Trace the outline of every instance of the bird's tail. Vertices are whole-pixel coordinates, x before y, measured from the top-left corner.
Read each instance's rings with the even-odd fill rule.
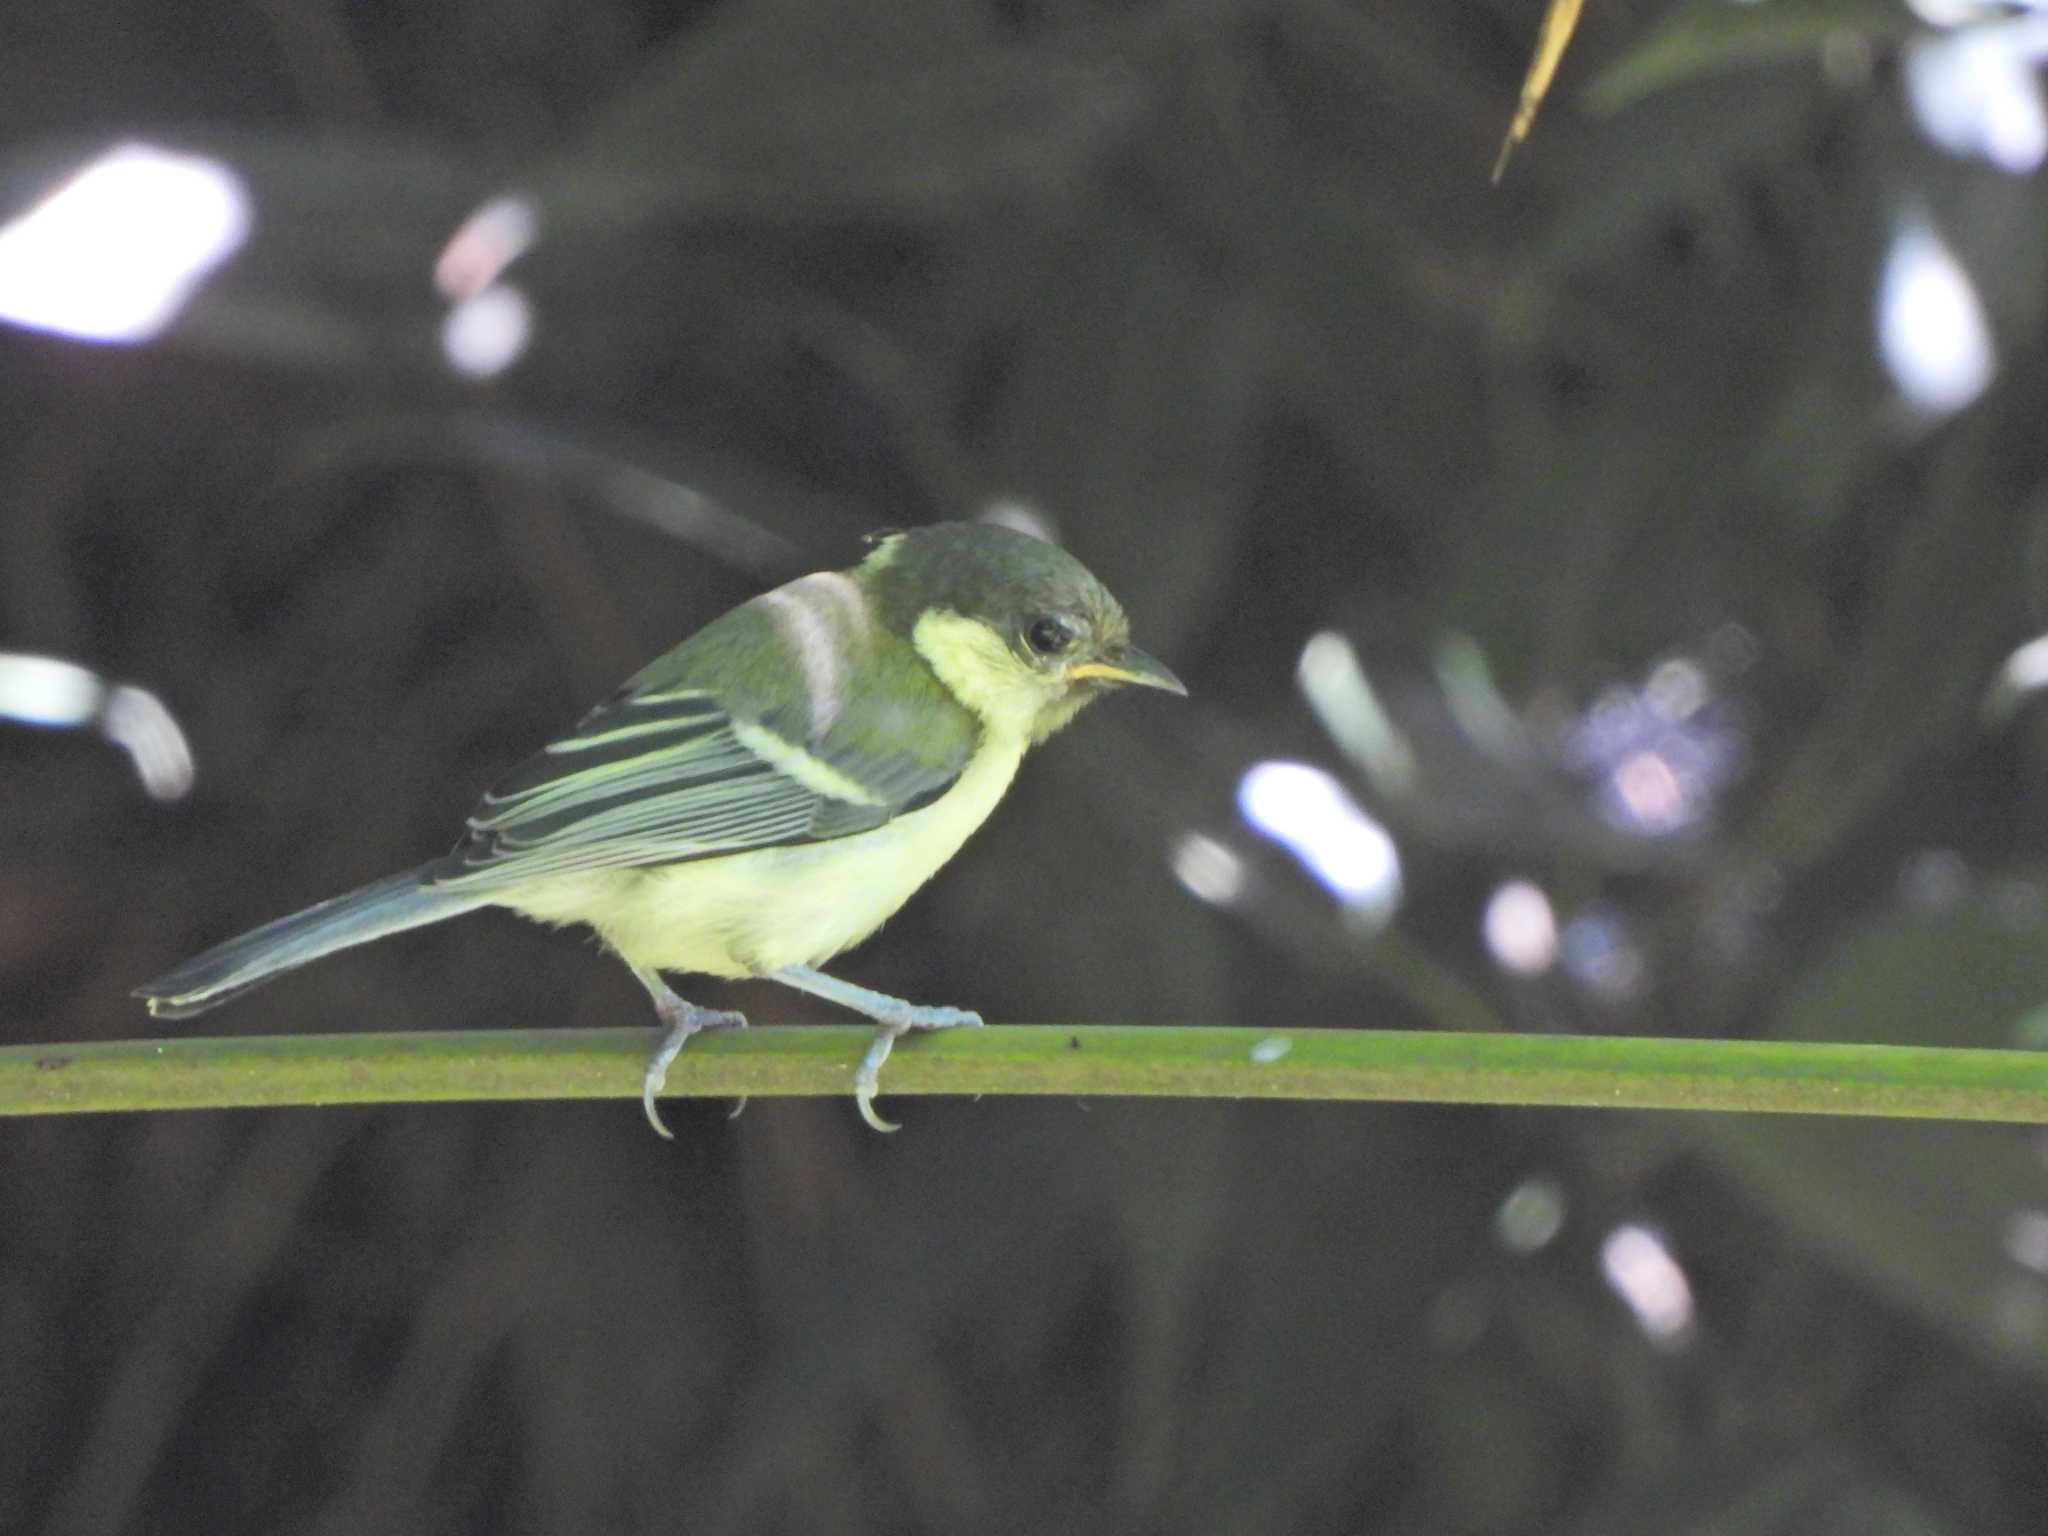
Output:
[[[475,909],[487,902],[473,893],[451,893],[424,883],[432,865],[423,865],[287,916],[218,945],[135,990],[154,1016],[175,1019],[193,1016],[228,1001],[277,976],[333,952]]]

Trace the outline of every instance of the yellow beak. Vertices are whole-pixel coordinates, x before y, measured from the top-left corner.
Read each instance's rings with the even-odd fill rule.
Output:
[[[1100,659],[1071,666],[1066,673],[1069,680],[1096,679],[1117,684],[1128,684],[1156,688],[1185,697],[1188,690],[1164,664],[1135,647],[1125,646]]]

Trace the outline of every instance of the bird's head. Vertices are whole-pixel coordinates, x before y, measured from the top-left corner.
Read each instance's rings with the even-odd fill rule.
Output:
[[[1133,684],[1185,695],[1186,689],[1165,666],[1130,643],[1128,620],[1114,597],[1079,561],[1049,542],[992,523],[949,523],[877,536],[875,550],[858,570],[886,624],[909,638],[948,689],[991,728],[1039,741],[1064,725],[1087,703],[1111,689]]]

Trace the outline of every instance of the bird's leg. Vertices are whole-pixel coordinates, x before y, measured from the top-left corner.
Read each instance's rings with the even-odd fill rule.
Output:
[[[874,1039],[853,1076],[857,1102],[862,1118],[876,1131],[891,1132],[899,1127],[881,1118],[874,1108],[880,1068],[887,1060],[897,1038],[910,1031],[982,1026],[984,1021],[976,1012],[948,1007],[920,1006],[828,976],[808,967],[796,966],[770,973],[770,979],[836,1003],[873,1020],[878,1025]]]
[[[643,1078],[643,1108],[650,1125],[663,1139],[674,1139],[656,1108],[656,1097],[663,1089],[667,1070],[692,1035],[705,1028],[745,1028],[747,1021],[742,1013],[705,1009],[685,1001],[670,989],[655,970],[634,966],[632,972],[651,996],[658,1016],[668,1031],[649,1062]]]

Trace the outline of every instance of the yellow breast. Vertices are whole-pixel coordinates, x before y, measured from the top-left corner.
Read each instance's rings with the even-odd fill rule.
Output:
[[[947,862],[993,810],[1014,777],[1026,746],[1023,736],[991,733],[952,787],[934,803],[870,831],[818,844],[757,850],[663,867],[600,871],[537,882],[499,897],[502,904],[543,921],[588,923],[627,963],[655,969],[733,977],[760,975],[794,965],[816,966],[869,936]]]

